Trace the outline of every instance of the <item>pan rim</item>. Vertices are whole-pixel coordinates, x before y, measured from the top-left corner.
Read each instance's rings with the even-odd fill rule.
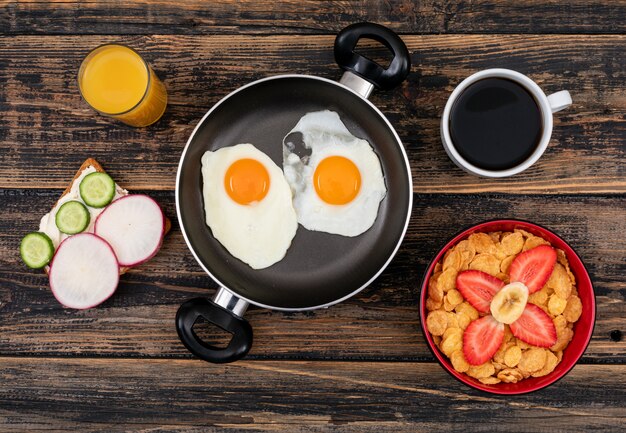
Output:
[[[267,77],[253,81],[234,90],[223,97],[210,108],[195,126],[186,143],[180,158],[177,170],[175,189],[175,202],[177,215],[182,234],[186,244],[196,261],[212,280],[219,285],[217,291],[225,290],[231,293],[235,297],[253,305],[270,310],[290,312],[305,311],[326,308],[349,299],[363,290],[375,281],[391,262],[397,253],[407,232],[412,212],[413,200],[413,183],[410,165],[406,151],[402,142],[395,129],[383,113],[370,101],[352,89],[336,81],[322,77],[303,74],[282,74]],[[267,305],[240,295],[237,291],[231,289],[216,277],[199,258],[191,244],[182,221],[180,205],[180,179],[186,154],[196,133],[210,115],[227,100],[236,94],[263,82],[291,78],[316,80],[340,87],[352,93],[372,108],[384,122],[392,133],[405,163],[409,188],[408,206],[403,229],[393,250],[385,262],[371,278],[357,289],[342,297],[327,303],[309,307],[302,307],[296,308]]]

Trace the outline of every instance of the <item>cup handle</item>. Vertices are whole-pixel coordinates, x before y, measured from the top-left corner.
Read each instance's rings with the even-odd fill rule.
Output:
[[[552,113],[560,111],[566,108],[572,104],[572,100],[571,96],[569,92],[565,90],[548,95],[547,97],[548,101],[551,108]]]

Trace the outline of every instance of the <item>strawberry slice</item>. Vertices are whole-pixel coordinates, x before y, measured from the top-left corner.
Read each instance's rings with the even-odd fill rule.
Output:
[[[522,315],[514,322],[510,325],[511,333],[516,337],[530,345],[547,348],[553,346],[557,340],[557,335],[554,323],[550,317],[540,308],[534,304],[528,303]]]
[[[496,320],[490,315],[488,315],[471,322],[463,334],[463,354],[470,365],[480,365],[491,359],[502,343],[504,335],[504,325]]]
[[[509,272],[511,282],[521,282],[527,286],[530,294],[534,293],[542,288],[549,278],[554,268],[557,258],[556,250],[548,245],[542,245],[526,251],[518,255],[510,265]]]
[[[505,285],[503,281],[484,272],[475,270],[469,270],[458,273],[456,281],[457,288],[462,295],[464,299],[480,312],[486,313],[490,313],[490,303],[496,293]]]

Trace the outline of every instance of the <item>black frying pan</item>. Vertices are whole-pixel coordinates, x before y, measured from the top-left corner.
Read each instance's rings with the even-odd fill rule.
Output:
[[[176,320],[178,334],[187,348],[198,357],[211,362],[230,362],[245,356],[252,344],[251,326],[241,317],[250,303],[266,308],[288,311],[304,310],[325,307],[342,301],[357,293],[373,281],[389,263],[399,247],[408,225],[412,203],[412,183],[408,161],[400,140],[390,123],[378,109],[366,99],[373,88],[390,89],[401,83],[410,71],[410,60],[408,50],[400,38],[387,28],[372,23],[360,23],[345,28],[335,39],[335,56],[338,64],[346,71],[339,82],[306,75],[288,75],[271,77],[251,83],[231,93],[215,105],[203,118],[193,132],[182,154],[177,176],[176,195],[177,212],[185,240],[200,265],[221,287],[214,299],[196,298],[186,302],[179,309]],[[375,224],[362,235],[353,238],[306,230],[300,225],[284,259],[268,268],[255,270],[231,255],[213,236],[205,221],[202,192],[201,158],[205,151],[243,143],[252,143],[282,167],[282,139],[306,113],[327,109],[336,111],[354,136],[365,139],[372,145],[380,160],[388,193],[381,203]],[[192,329],[200,316],[234,335],[226,348],[217,348],[201,340]],[[394,57],[387,69],[353,51],[361,37],[378,40],[391,51]]]

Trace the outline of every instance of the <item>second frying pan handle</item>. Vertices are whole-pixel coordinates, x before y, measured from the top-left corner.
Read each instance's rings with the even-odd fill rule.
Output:
[[[399,36],[391,30],[383,26],[367,22],[363,22],[350,25],[343,29],[335,38],[334,51],[336,61],[340,67],[368,81],[378,88],[384,90],[392,89],[405,80],[410,71],[410,57],[407,47]],[[354,51],[360,38],[374,39],[384,45],[393,55],[393,59],[387,68],[386,68]]]
[[[206,298],[194,298],[183,303],[176,314],[176,326],[179,337],[187,349],[196,356],[206,361],[214,363],[229,363],[242,358],[249,352],[253,341],[253,333],[250,324],[243,318],[231,311]],[[194,324],[201,317],[233,335],[226,348],[221,348],[211,345],[200,339],[193,329]],[[219,300],[220,296],[224,297],[225,290],[221,289],[217,294],[215,300]],[[247,302],[240,313],[246,310]],[[239,300],[231,295],[231,299]]]

